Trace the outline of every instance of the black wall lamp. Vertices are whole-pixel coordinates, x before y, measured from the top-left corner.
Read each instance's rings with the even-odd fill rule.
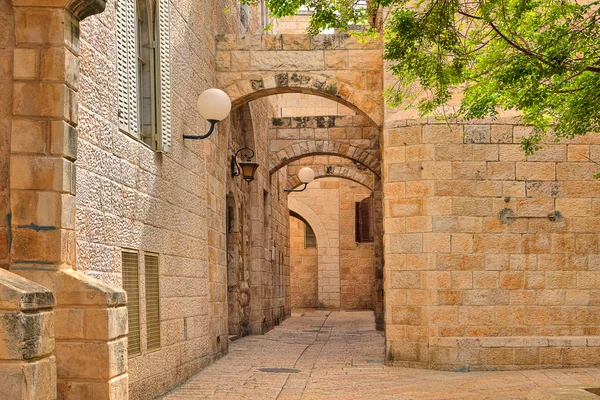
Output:
[[[209,137],[214,131],[216,124],[226,118],[230,113],[232,105],[229,96],[222,90],[213,88],[205,91],[198,97],[197,105],[200,115],[211,124],[207,133],[203,135],[183,135],[183,139],[204,139]]]
[[[255,179],[255,174],[259,165],[258,163],[252,161],[253,156],[254,158],[255,152],[250,148],[241,148],[232,156],[231,163],[231,170],[232,178],[241,175],[245,181],[249,183]],[[237,162],[238,153],[239,154],[244,151],[247,151],[241,155],[246,158],[246,161]]]
[[[300,189],[284,189],[285,192],[301,192],[305,190],[306,190],[308,184],[313,181],[315,177],[315,173],[314,170],[308,167],[304,167],[298,172],[298,176],[299,180],[305,185]]]

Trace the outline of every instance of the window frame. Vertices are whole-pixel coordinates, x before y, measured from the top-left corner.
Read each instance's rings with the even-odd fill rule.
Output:
[[[160,54],[156,50],[156,38],[160,33],[156,22],[157,14],[156,8],[158,3],[154,0],[136,0],[136,60],[138,60],[137,77],[137,85],[138,137],[128,132],[128,134],[143,144],[155,151],[158,151],[158,134],[157,127],[158,123],[157,106],[158,97],[156,92],[157,88],[160,84],[158,81],[159,77],[157,73],[157,63],[160,63]],[[143,88],[144,84],[143,79],[144,73],[141,67],[144,62],[141,53],[142,47],[141,38],[146,33],[149,45],[148,50],[150,54],[148,58],[150,70],[149,74],[150,110],[151,131],[148,137],[149,143],[145,140],[144,129],[144,93]],[[142,25],[140,21],[140,3],[145,3],[147,22],[148,25],[144,32],[140,32]]]
[[[372,195],[357,202],[355,202],[355,240],[357,244],[366,243],[374,243],[374,202],[373,195]],[[365,224],[368,230],[368,237],[364,237]],[[367,218],[365,221],[365,214]],[[365,212],[365,207],[367,208]]]
[[[316,235],[314,231],[310,225],[308,223],[304,222],[304,248],[306,249],[313,248],[317,248],[317,240]],[[312,243],[311,242],[309,246],[309,238],[314,238],[314,244]]]
[[[162,299],[161,300],[160,289],[162,257],[157,253],[128,248],[121,248],[121,256],[123,260],[123,254],[135,254],[137,258],[137,280],[138,308],[139,351],[132,354],[128,353],[128,359],[132,359],[137,357],[142,356],[162,350],[162,331],[160,326],[161,322],[160,311]],[[147,298],[148,294],[146,282],[147,275],[146,256],[156,257],[157,261],[157,276],[158,280],[157,284],[158,310],[158,337],[159,347],[150,349],[148,347],[148,315]],[[128,323],[129,321],[129,293],[128,295]],[[122,276],[124,277],[124,270],[122,265]],[[124,279],[122,286],[125,291]]]

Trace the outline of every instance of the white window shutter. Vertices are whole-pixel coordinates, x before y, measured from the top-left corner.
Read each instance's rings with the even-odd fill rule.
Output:
[[[119,0],[116,4],[116,26],[117,56],[116,65],[118,80],[118,125],[120,130],[129,131],[129,93],[128,58],[127,21],[127,2],[130,0]]]
[[[136,17],[136,4],[135,0],[119,0],[117,3],[117,24],[116,28],[117,44],[118,106],[118,125],[120,129],[128,133],[137,137],[139,135],[138,120],[138,102],[137,93],[138,89],[137,58]]]
[[[128,84],[129,128],[129,133],[135,137],[139,137],[138,105],[138,62],[137,27],[137,19],[136,0],[125,0],[127,5],[127,41],[128,57],[127,55]]]
[[[158,29],[157,52],[157,73],[158,77],[157,82],[157,96],[158,100],[157,104],[158,124],[157,128],[158,136],[157,151],[168,152],[171,150],[172,134],[171,100],[170,53],[169,0],[158,0],[157,31]]]

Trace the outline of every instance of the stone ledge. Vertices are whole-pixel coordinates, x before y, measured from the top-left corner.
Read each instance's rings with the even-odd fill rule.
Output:
[[[35,281],[56,293],[57,306],[62,308],[72,306],[89,306],[93,305],[98,306],[117,307],[126,305],[126,292],[120,288],[110,286],[96,279],[87,276],[72,270],[42,271],[31,269],[19,269],[13,268],[13,271],[26,278]]]
[[[585,367],[599,366],[600,362],[600,336],[561,336],[557,337],[543,336],[528,336],[526,337],[446,337],[430,338],[428,349],[428,367],[433,369],[463,371],[490,370],[516,370],[546,368]]]
[[[52,308],[55,303],[53,293],[43,286],[20,276],[0,268],[0,309],[9,310],[19,310],[28,311],[46,308]]]
[[[526,399],[529,400],[598,400],[600,392],[600,387],[580,386],[559,386],[557,387],[544,387],[535,389],[529,393]]]

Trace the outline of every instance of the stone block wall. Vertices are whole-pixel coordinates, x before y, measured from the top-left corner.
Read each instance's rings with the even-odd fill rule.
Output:
[[[323,116],[350,115],[356,115],[355,111],[337,102],[324,98],[302,93],[289,93],[277,95],[277,102],[279,109],[278,116],[283,117]]]
[[[2,341],[0,345],[0,374],[2,381],[0,388],[0,398],[14,400],[47,399],[57,399],[56,372],[54,317],[53,309],[54,303],[54,298],[51,291],[10,272],[0,269],[0,332],[2,336]]]
[[[290,302],[292,307],[297,308],[318,308],[318,248],[305,247],[305,222],[294,217],[290,217],[290,296],[291,294]]]
[[[8,247],[10,224],[8,220],[10,218],[9,185],[10,135],[11,128],[12,100],[13,57],[14,39],[14,19],[12,6],[10,0],[1,0],[0,3],[0,268],[8,269]]]
[[[461,125],[447,125],[430,121],[390,122],[384,133],[384,224],[387,357],[390,364],[431,367],[443,363],[457,354],[441,338],[451,338],[483,348],[489,347],[467,338],[593,336],[598,334],[600,284],[597,212],[599,183],[593,177],[598,168],[593,162],[600,144],[599,135],[593,134],[569,142],[547,145],[534,156],[525,158],[518,141],[531,130],[512,121],[484,121]],[[527,357],[515,347],[537,348],[509,342],[504,345],[495,344],[492,353],[504,351],[506,359],[501,363],[483,361],[477,357],[465,358],[453,364],[456,369],[502,365],[508,367]],[[571,365],[563,360],[548,364],[536,355],[543,352],[531,349],[530,366]]]
[[[318,306],[326,308],[357,309],[373,309],[373,293],[375,280],[374,261],[374,243],[355,243],[355,203],[371,195],[371,191],[363,186],[345,179],[333,178],[323,178],[311,183],[304,192],[289,194],[290,209],[306,220],[311,225],[317,237]],[[290,254],[294,261],[306,254],[303,244],[303,237],[299,241],[297,230],[295,240],[291,241]],[[299,300],[303,297],[297,291],[306,285],[292,281],[292,300]],[[304,307],[303,303],[292,302],[292,307]],[[313,270],[314,266],[306,264],[307,268]]]
[[[272,101],[265,99],[257,100],[246,110],[234,110],[228,119],[219,124],[214,134],[207,140],[183,141],[182,135],[204,133],[207,125],[196,111],[196,98],[203,90],[217,86],[215,68],[215,35],[220,34],[240,34],[241,25],[236,6],[225,12],[230,4],[224,0],[198,7],[195,1],[175,0],[170,3],[173,140],[171,153],[156,153],[139,141],[118,130],[116,118],[116,81],[115,4],[108,2],[105,12],[84,21],[81,26],[80,124],[77,169],[77,269],[87,275],[121,287],[121,252],[124,248],[159,254],[160,314],[161,348],[155,351],[147,351],[145,342],[146,332],[145,309],[142,302],[140,313],[141,337],[141,355],[129,359],[130,398],[152,398],[165,392],[227,352],[228,321],[226,219],[226,194],[234,192],[246,214],[244,240],[249,241],[248,268],[242,275],[250,296],[247,329],[257,334],[269,329],[289,312],[284,295],[275,299],[272,263],[265,256],[271,252],[272,243],[262,242],[260,246],[253,247],[253,237],[271,237],[283,254],[287,254],[287,216],[278,219],[285,225],[273,224],[273,234],[255,221],[259,217],[262,225],[264,212],[255,216],[254,211],[265,209],[263,191],[274,193],[267,168],[267,126],[261,121],[268,121],[274,114]],[[232,181],[230,166],[231,156],[242,144],[250,144],[255,148],[261,168],[256,181],[249,185],[240,178]],[[257,30],[259,17],[251,8],[249,30]],[[248,133],[243,123],[244,113],[249,113],[253,132]],[[269,197],[268,209],[272,206],[282,213],[275,199],[272,205]],[[241,139],[249,135],[253,138],[247,142]],[[141,299],[146,293],[141,286]]]

